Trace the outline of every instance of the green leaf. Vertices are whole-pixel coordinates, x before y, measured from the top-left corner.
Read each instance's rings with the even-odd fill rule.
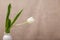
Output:
[[[9,18],[10,13],[11,9],[11,4],[9,4],[8,7],[6,18],[5,29],[6,33],[7,32],[9,27],[10,27],[11,21]]]
[[[21,14],[23,10],[23,8],[15,17],[11,24],[11,26],[12,26]]]
[[[21,14],[23,10],[23,9],[18,13],[12,22],[11,23],[11,19],[9,18],[11,10],[11,4],[9,4],[8,7],[8,9],[6,17],[5,29],[6,34],[7,33],[10,33],[11,27],[15,22]]]

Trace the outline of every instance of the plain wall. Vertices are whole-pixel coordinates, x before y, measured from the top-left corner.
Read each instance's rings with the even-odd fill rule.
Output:
[[[12,21],[18,11],[20,9],[24,9],[22,13],[21,17],[19,17],[19,18],[13,26],[11,30],[11,34],[13,38],[13,40],[60,40],[60,0],[0,0],[0,40],[2,40],[2,38],[4,34],[5,23],[5,19],[7,11],[7,7],[10,2],[12,5],[11,15],[10,16],[10,17]],[[23,23],[27,18],[31,17],[32,15],[34,17],[36,21],[34,23],[30,24],[18,25],[17,27],[17,24]]]

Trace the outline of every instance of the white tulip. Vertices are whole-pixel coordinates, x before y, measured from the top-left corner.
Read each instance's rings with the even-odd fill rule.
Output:
[[[27,23],[33,23],[35,21],[33,17],[31,17],[27,19]]]
[[[29,17],[26,21],[20,24],[18,24],[16,25],[21,25],[29,23],[32,23],[36,20],[32,17]]]

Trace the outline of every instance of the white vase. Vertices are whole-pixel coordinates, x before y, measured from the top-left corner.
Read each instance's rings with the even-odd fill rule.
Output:
[[[12,40],[12,37],[10,33],[4,33],[3,40]]]

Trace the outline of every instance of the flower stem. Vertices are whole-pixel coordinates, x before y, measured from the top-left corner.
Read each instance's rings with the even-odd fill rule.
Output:
[[[23,25],[28,23],[29,22],[24,22],[20,24],[16,24],[19,25]]]

